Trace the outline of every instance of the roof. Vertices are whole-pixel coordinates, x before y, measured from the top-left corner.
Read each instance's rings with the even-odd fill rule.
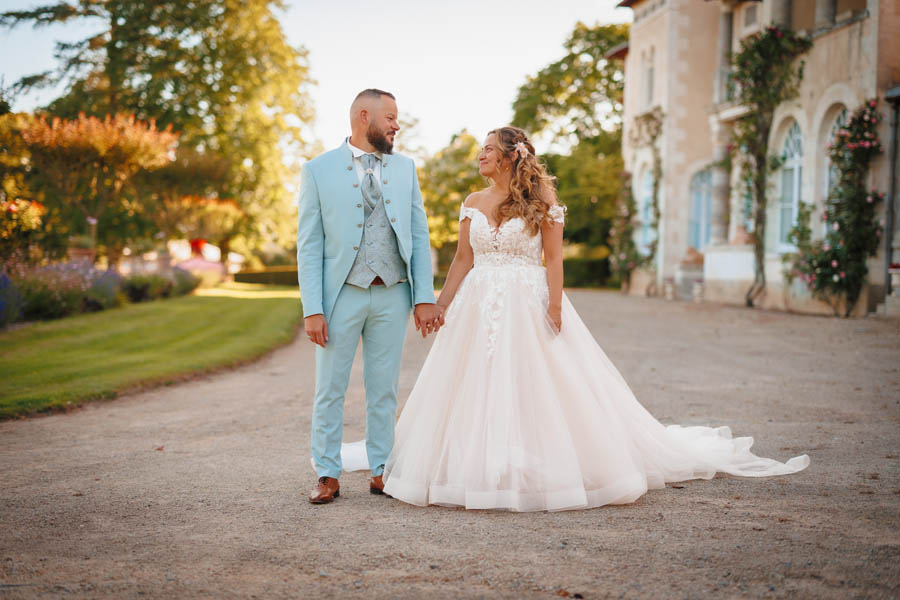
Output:
[[[626,54],[628,53],[629,44],[628,40],[617,45],[610,49],[604,54],[604,58],[611,59],[624,59]]]

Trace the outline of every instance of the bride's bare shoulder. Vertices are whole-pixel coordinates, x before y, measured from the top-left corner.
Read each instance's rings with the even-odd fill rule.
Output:
[[[483,201],[483,199],[486,194],[487,190],[479,190],[468,195],[463,204],[466,208],[477,208],[479,204]]]

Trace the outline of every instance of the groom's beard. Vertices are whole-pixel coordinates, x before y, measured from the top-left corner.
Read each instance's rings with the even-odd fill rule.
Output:
[[[386,136],[385,133],[375,128],[374,124],[371,123],[366,133],[367,141],[377,150],[385,154],[392,154],[393,144]]]

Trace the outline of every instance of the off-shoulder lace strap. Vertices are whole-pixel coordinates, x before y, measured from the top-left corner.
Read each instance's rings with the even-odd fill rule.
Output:
[[[460,208],[459,217],[459,222],[462,222],[466,217],[474,218],[477,209],[466,207],[463,202]]]
[[[554,222],[564,223],[564,218],[567,211],[567,207],[562,205],[558,205],[551,206],[548,212],[549,215]]]

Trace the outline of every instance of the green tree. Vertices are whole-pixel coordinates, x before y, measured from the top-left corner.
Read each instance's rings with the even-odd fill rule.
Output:
[[[520,88],[513,106],[514,114],[513,123],[537,137],[544,136],[555,146],[562,147],[565,153],[545,155],[545,159],[550,170],[556,177],[560,199],[569,209],[566,227],[566,241],[593,247],[601,247],[607,239],[610,221],[614,217],[616,200],[620,195],[622,169],[621,146],[622,99],[624,80],[622,60],[606,58],[609,51],[628,40],[628,24],[618,24],[589,26],[579,22],[564,45],[565,55],[530,77]]]
[[[0,24],[10,26],[26,23],[41,26],[87,19],[102,24],[97,33],[74,43],[56,43],[59,69],[22,78],[14,88],[24,89],[70,81],[67,93],[47,106],[49,113],[71,118],[81,112],[97,116],[128,111],[145,120],[154,119],[162,128],[170,125],[181,134],[180,145],[199,151],[211,150],[231,161],[230,178],[225,195],[238,201],[249,222],[240,244],[245,252],[255,249],[265,240],[290,245],[296,226],[287,184],[297,175],[296,169],[285,164],[286,159],[304,155],[307,145],[303,129],[313,118],[308,89],[310,83],[306,49],[289,46],[274,11],[284,8],[281,0],[212,0],[139,2],[135,0],[81,0],[41,6],[30,10],[0,12]]]
[[[610,221],[614,217],[616,201],[621,192],[621,176],[623,165],[617,135],[612,134],[580,143],[566,155],[548,155],[544,157],[548,167],[557,179],[559,200],[568,207],[565,234],[567,242],[599,248],[606,243]]]
[[[465,129],[453,135],[449,144],[426,160],[421,170],[420,185],[427,214],[432,247],[436,249],[441,267],[448,267],[455,250],[459,229],[458,217],[461,204],[469,194],[487,186],[487,182],[478,172],[477,157],[480,150],[480,142]]]
[[[608,132],[621,129],[624,74],[622,60],[605,58],[612,48],[628,40],[628,24],[587,25],[579,22],[564,45],[566,53],[561,59],[552,63],[527,80],[520,88],[513,106],[514,114],[513,123],[535,134],[547,134],[551,141],[574,147],[582,142],[606,136]]]
[[[230,164],[227,160],[209,151],[202,153],[181,147],[177,150],[174,160],[157,169],[140,171],[135,178],[135,187],[141,200],[142,210],[153,223],[164,239],[202,237],[211,240],[219,236],[209,234],[199,235],[192,229],[198,213],[203,211],[203,201],[223,198],[230,178],[229,172]]]

